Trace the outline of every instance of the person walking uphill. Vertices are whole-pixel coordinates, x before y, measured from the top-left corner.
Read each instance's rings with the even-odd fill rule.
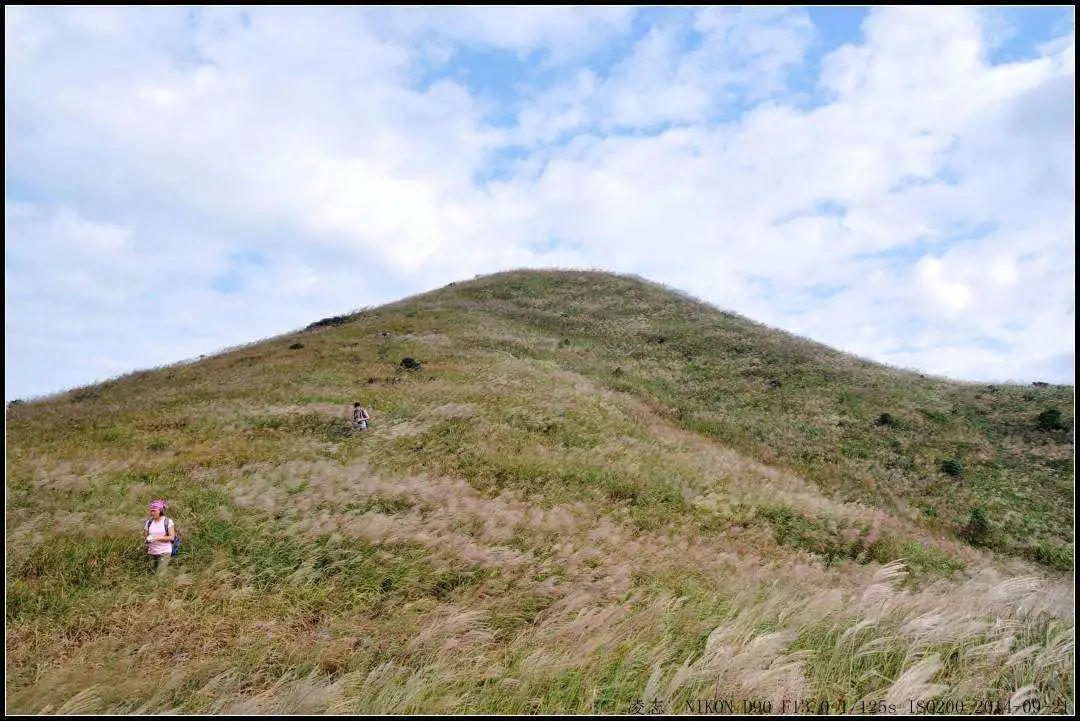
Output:
[[[359,430],[366,430],[370,416],[367,410],[361,407],[360,402],[355,402],[353,405],[352,420],[355,428]]]
[[[149,511],[150,517],[144,526],[147,533],[146,540],[150,572],[161,575],[171,560],[174,539],[176,535],[175,527],[171,519],[163,516],[168,504],[163,500],[154,500],[149,505]]]

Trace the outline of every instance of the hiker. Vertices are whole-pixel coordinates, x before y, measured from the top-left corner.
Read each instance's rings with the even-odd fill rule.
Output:
[[[368,421],[370,419],[370,415],[366,409],[362,408],[359,402],[355,402],[353,405],[352,421],[356,429],[361,430],[367,429]]]
[[[173,543],[176,533],[174,523],[164,515],[167,505],[165,500],[154,500],[149,505],[150,518],[146,522],[144,527],[147,533],[146,540],[150,572],[160,575],[168,565],[172,557]]]

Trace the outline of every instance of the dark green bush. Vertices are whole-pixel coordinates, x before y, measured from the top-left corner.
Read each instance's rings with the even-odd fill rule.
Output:
[[[939,467],[941,472],[953,477],[960,478],[963,476],[963,465],[961,461],[954,459],[940,460]]]
[[[968,523],[961,529],[960,534],[963,538],[973,545],[985,545],[989,538],[990,534],[990,526],[985,509],[978,507],[970,509]]]
[[[321,319],[308,325],[306,330],[311,330],[319,328],[344,325],[351,320],[345,316],[335,316]]]
[[[1039,414],[1036,421],[1038,428],[1043,431],[1064,430],[1066,427],[1061,411],[1056,408],[1049,408]]]

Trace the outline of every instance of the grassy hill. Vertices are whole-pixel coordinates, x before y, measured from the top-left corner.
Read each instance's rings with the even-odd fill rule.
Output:
[[[519,271],[478,278],[191,363],[134,374],[51,398],[10,405],[7,414],[6,539],[7,707],[12,712],[354,713],[359,712],[628,712],[635,701],[680,712],[713,698],[713,711],[794,711],[796,699],[906,708],[919,700],[990,700],[1060,713],[1073,711],[1073,389],[962,384],[877,365],[765,327],[639,279],[600,273]],[[140,527],[149,499],[167,497],[185,546],[161,581],[145,575]],[[354,399],[373,411],[370,431],[351,437],[345,422]]]

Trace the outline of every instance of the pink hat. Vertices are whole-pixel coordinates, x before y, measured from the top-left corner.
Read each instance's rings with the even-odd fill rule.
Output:
[[[149,505],[149,510],[157,510],[163,512],[167,508],[167,504],[165,500],[153,500]]]

